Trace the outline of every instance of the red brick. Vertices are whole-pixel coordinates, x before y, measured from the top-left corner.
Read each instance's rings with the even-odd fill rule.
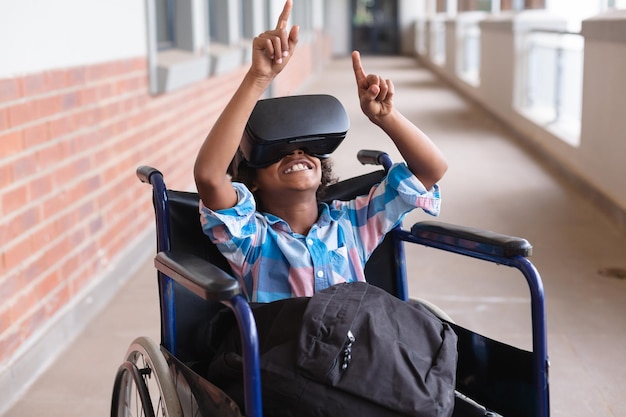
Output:
[[[99,174],[95,174],[87,178],[84,182],[85,187],[85,191],[89,193],[98,193],[101,188],[102,185],[101,180]],[[81,207],[81,215],[82,213],[83,207]],[[91,211],[88,213],[91,214]]]
[[[1,193],[1,197],[3,213],[5,215],[24,207],[28,200],[28,185],[22,185],[15,188],[8,190],[3,190]]]
[[[88,236],[87,230],[83,227],[81,227],[72,231],[71,235],[68,238],[68,242],[69,246],[74,247],[78,246],[83,243]]]
[[[29,182],[29,194],[32,200],[36,200],[42,198],[42,197],[51,193],[53,189],[52,185],[52,181],[50,177],[46,175],[44,175]]]
[[[53,185],[54,186],[61,189],[63,187],[73,179],[76,174],[73,164],[67,164],[58,167],[51,175],[52,179]],[[59,196],[57,194],[57,199]]]
[[[103,80],[103,79],[115,77],[119,73],[116,62],[106,62],[103,63],[92,65],[86,68],[87,78],[88,82],[97,81]]]
[[[67,70],[66,77],[67,82],[69,86],[83,85],[86,81],[86,69],[83,67],[78,67]]]
[[[45,84],[48,91],[58,90],[66,88],[68,84],[67,75],[67,70],[51,70],[44,73]]]
[[[43,325],[47,317],[46,316],[43,305],[38,307],[35,309],[36,305],[31,306],[35,311],[29,312],[24,318],[19,325],[20,337],[23,341],[27,339],[39,328]]]
[[[71,110],[75,108],[79,105],[79,94],[76,92],[67,92],[69,93],[64,93],[61,97],[61,102],[63,110]]]
[[[48,127],[50,138],[55,138],[66,135],[72,132],[74,128],[74,124],[72,116],[65,116],[57,119],[52,120],[48,122]]]
[[[73,164],[75,171],[78,175],[82,175],[89,171],[92,168],[91,157],[89,154],[88,156],[84,156],[75,160]]]
[[[18,103],[13,104],[8,107],[9,121],[9,126],[14,127],[34,121],[37,117],[37,109],[34,101],[27,101],[26,102]]]
[[[88,132],[90,133],[80,133],[69,138],[68,137],[68,141],[64,141],[65,145],[71,149],[73,153],[80,153],[87,150],[92,149],[93,145],[99,143],[95,137],[94,133]]]
[[[145,58],[141,57],[137,57],[129,60],[128,61],[131,65],[130,69],[133,71],[138,71],[147,72],[147,62]]]
[[[21,97],[20,91],[19,84],[17,80],[13,78],[6,78],[4,79],[0,79],[0,103],[8,102],[12,100],[15,100]]]
[[[98,98],[98,100],[104,100],[109,99],[115,96],[115,92],[112,85],[108,83],[103,83],[105,84],[102,84],[97,87],[96,94]]]
[[[10,132],[4,133],[0,133],[0,158],[3,158],[11,156],[23,150],[23,136],[21,130],[15,130]]]
[[[60,266],[58,270],[61,277],[64,281],[68,278],[79,268],[80,264],[80,258],[78,254],[74,254],[69,258],[65,259],[63,263]]]
[[[79,219],[74,211],[68,211],[64,213],[60,217],[55,220],[54,229],[56,234],[59,235],[72,228]]]
[[[48,266],[45,261],[45,258],[40,256],[40,257],[36,259],[24,266],[22,274],[23,278],[26,282],[33,282],[40,278]],[[33,248],[33,250],[37,251],[37,248]],[[41,298],[40,296],[36,298]]]
[[[113,124],[113,133],[116,135],[122,135],[128,131],[132,127],[129,122],[128,119],[121,119],[119,120]]]
[[[56,313],[61,308],[68,303],[70,298],[69,289],[66,283],[62,281],[66,278],[61,278],[61,283],[60,281],[59,287],[54,293],[50,295],[45,304],[45,311],[47,316],[49,317]]]
[[[125,94],[134,92],[140,88],[140,83],[138,79],[134,77],[129,77],[131,78],[126,78],[121,80],[117,82],[116,88],[119,94]]]
[[[19,291],[22,285],[22,279],[20,271],[16,270],[3,269],[4,267],[3,254],[0,250],[0,270],[2,273],[0,276],[0,301],[0,309],[4,309],[8,308],[8,301],[12,299],[14,295]]]
[[[46,92],[46,84],[45,79],[43,73],[33,73],[25,76],[21,78],[23,96],[26,97],[34,95],[42,94]]]
[[[32,125],[24,128],[23,133],[24,146],[27,148],[42,144],[48,140],[48,128],[46,123],[39,123],[41,124]]]
[[[68,201],[68,196],[66,191],[62,189],[56,190],[53,194],[40,205],[41,219],[47,219],[58,214],[67,208],[68,204],[70,204],[70,201]],[[73,226],[73,222],[69,222],[66,226],[71,227]],[[59,188],[63,187],[63,184],[58,186]],[[53,187],[54,185],[54,178],[53,180]]]
[[[39,207],[30,207],[20,213],[10,221],[5,224],[0,224],[0,237],[2,242],[7,243],[21,236],[33,228],[39,221]]]
[[[92,236],[98,233],[102,230],[103,226],[103,224],[102,217],[98,215],[97,217],[89,221],[89,232],[91,236]]]
[[[14,180],[19,180],[24,179],[32,175],[37,172],[37,158],[35,154],[31,153],[25,153],[13,162],[13,176]]]
[[[120,74],[126,74],[135,71],[134,65],[134,60],[132,59],[125,59],[117,62],[117,68]]]
[[[7,163],[8,164],[4,164],[0,165],[0,189],[2,189],[10,184],[14,181],[13,174],[13,169],[12,165]]]
[[[36,156],[37,166],[41,169],[46,169],[50,168],[54,166],[63,160],[64,156],[63,149],[62,145],[58,143],[54,143],[49,146],[43,148],[36,152]]]
[[[12,323],[10,316],[9,310],[8,309],[4,309],[4,310],[0,310],[0,335],[2,335],[6,329],[8,329]],[[2,309],[2,307],[0,307],[0,309]]]
[[[32,250],[30,244],[30,239],[23,239],[12,246],[4,250],[4,265],[7,270],[10,270],[19,266],[32,254]]]
[[[98,103],[98,87],[86,87],[81,89],[78,93],[79,97],[79,100],[82,105],[86,106]]]
[[[66,255],[72,249],[73,245],[72,246],[71,238],[66,236],[60,240],[56,240],[54,244],[48,247],[43,257],[45,264],[50,265],[54,265]]]
[[[42,247],[48,246],[62,234],[65,233],[65,230],[59,228],[56,220],[54,221],[45,219],[39,223],[37,233],[33,236],[33,240],[32,244],[33,250],[37,250]]]
[[[0,132],[9,128],[9,121],[8,108],[4,107],[0,107]],[[0,102],[1,104],[1,99]]]
[[[44,118],[52,116],[60,113],[63,109],[61,96],[57,95],[53,95],[51,96],[44,97],[35,101],[35,105],[37,109],[37,114],[39,118]]]
[[[78,128],[86,128],[93,127],[96,123],[97,117],[95,109],[91,108],[86,109],[78,112],[74,114],[74,125]]]
[[[35,295],[30,291],[27,290],[22,292],[18,297],[14,299],[14,303],[9,307],[10,313],[10,317],[13,322],[18,322],[24,319],[36,303]]]

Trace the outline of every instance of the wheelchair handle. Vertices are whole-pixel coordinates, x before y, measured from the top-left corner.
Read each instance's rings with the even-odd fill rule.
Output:
[[[392,163],[391,159],[388,154],[382,151],[374,150],[365,150],[360,150],[357,154],[357,158],[361,164],[366,165],[382,165],[386,171],[391,167]]]
[[[150,183],[151,185],[151,176],[155,174],[158,174],[162,176],[162,174],[158,169],[148,166],[139,166],[136,171],[136,174],[142,183]]]

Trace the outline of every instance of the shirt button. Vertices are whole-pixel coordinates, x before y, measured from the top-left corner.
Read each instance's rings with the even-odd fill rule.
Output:
[[[309,245],[313,245],[314,241],[313,243],[313,240],[309,238],[308,240],[307,238],[307,244]]]
[[[324,276],[324,272],[320,270],[320,271],[317,272],[317,276],[320,278],[322,278]]]

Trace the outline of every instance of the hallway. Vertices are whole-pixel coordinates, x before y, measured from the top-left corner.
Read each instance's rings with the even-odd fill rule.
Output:
[[[581,192],[576,190],[521,146],[514,136],[480,109],[467,102],[409,57],[363,57],[365,71],[392,79],[396,88],[395,103],[398,108],[437,143],[448,158],[450,169],[440,184],[443,198],[441,220],[528,238],[535,248],[532,260],[542,275],[546,292],[550,359],[551,408],[553,417],[626,416],[626,375],[623,360],[626,355],[626,325],[623,318],[626,312],[626,279],[610,275],[613,270],[626,270],[626,239]],[[108,415],[114,375],[130,342],[136,337],[144,335],[159,340],[158,305],[155,275],[151,260],[146,260],[145,265],[129,279],[123,290],[32,386],[4,417]],[[528,292],[522,276],[507,269],[426,249],[407,247],[410,295],[429,299],[443,308],[460,324],[522,348],[530,348]],[[354,157],[358,149],[371,148],[385,150],[397,161],[399,155],[388,138],[362,115],[359,108],[350,59],[333,60],[304,90],[294,93],[328,93],[336,96],[348,110],[352,124],[348,137],[333,156],[336,173],[341,179],[367,171]],[[405,221],[405,227],[430,216],[415,211]]]

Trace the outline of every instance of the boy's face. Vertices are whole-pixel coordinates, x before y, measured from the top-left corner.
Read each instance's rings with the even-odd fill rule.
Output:
[[[277,192],[290,190],[299,191],[311,190],[315,192],[321,184],[322,173],[321,166],[321,161],[316,157],[311,156],[300,150],[297,150],[275,163],[267,167],[257,169],[255,179],[255,191],[259,190],[263,192]]]

